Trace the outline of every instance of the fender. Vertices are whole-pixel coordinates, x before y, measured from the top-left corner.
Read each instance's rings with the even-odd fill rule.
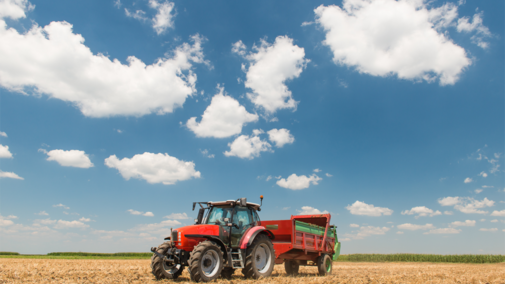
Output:
[[[187,238],[205,238],[216,243],[222,250],[224,259],[227,259],[227,247],[223,242],[218,236],[208,235],[190,234],[184,236]]]
[[[258,234],[262,233],[266,234],[269,238],[273,240],[275,238],[274,234],[270,231],[265,229],[265,227],[261,226],[255,226],[246,231],[242,238],[240,242],[240,249],[247,249],[248,246],[250,246]]]

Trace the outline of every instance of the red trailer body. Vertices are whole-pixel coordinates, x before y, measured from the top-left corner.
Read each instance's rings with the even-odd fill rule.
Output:
[[[331,256],[336,253],[334,248],[337,240],[336,234],[332,237],[327,236],[330,229],[331,214],[319,214],[317,215],[292,215],[290,220],[277,220],[261,221],[261,225],[273,233],[275,237],[272,241],[275,252],[276,260],[276,264],[280,264],[287,260],[296,260],[301,264],[311,261],[315,262],[317,258],[323,254],[327,254]],[[325,228],[323,236],[296,230],[295,220],[319,226]]]

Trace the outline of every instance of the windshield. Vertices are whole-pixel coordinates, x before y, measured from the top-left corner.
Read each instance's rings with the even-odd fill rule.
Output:
[[[231,216],[233,208],[231,207],[213,207],[207,219],[206,224],[210,224],[223,225],[225,224],[224,219],[227,218],[231,218]]]

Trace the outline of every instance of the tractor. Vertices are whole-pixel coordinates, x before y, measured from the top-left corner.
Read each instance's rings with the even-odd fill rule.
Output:
[[[214,280],[220,277],[230,279],[236,269],[241,269],[245,278],[257,279],[270,276],[273,270],[276,258],[272,242],[275,234],[260,225],[260,220],[257,212],[261,210],[263,196],[260,196],[261,204],[249,203],[246,198],[216,202],[193,202],[193,211],[197,204],[200,206],[195,224],[171,230],[171,235],[165,238],[166,242],[157,247],[150,248],[153,253],[151,260],[152,272],[157,280],[164,279],[177,279],[187,266],[192,281],[199,282],[206,282]]]

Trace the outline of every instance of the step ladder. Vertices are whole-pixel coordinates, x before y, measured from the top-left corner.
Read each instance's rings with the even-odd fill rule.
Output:
[[[244,262],[242,258],[242,254],[240,249],[236,252],[231,251],[231,264],[232,268],[236,269],[239,268],[244,268]]]

